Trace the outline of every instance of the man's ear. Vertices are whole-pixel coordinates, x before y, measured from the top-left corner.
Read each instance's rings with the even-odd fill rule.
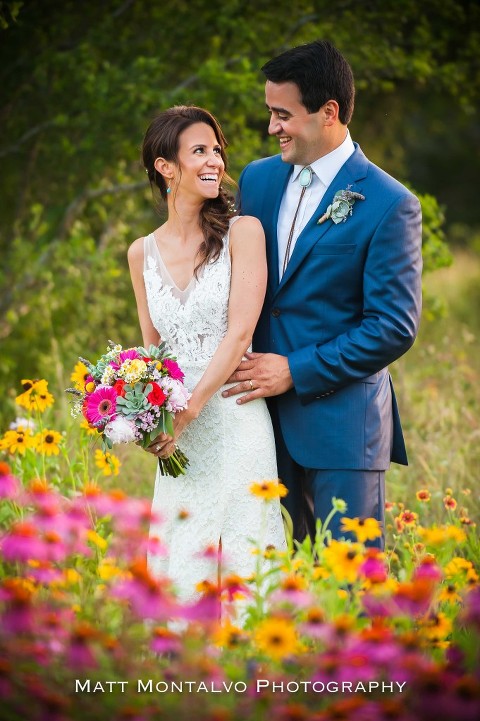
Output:
[[[162,157],[155,158],[154,166],[155,170],[161,174],[165,179],[172,179],[174,176],[174,164]]]
[[[325,125],[330,126],[337,122],[339,117],[339,105],[337,101],[330,99],[322,107],[325,123]]]

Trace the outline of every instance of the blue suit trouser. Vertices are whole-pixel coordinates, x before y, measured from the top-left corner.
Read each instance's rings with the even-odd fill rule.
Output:
[[[294,539],[300,542],[308,535],[314,540],[316,527],[316,519],[320,519],[323,523],[332,509],[332,497],[346,501],[347,509],[344,514],[336,512],[328,526],[335,540],[343,537],[356,540],[354,536],[341,530],[341,519],[344,515],[349,518],[365,518],[369,517],[377,519],[381,525],[383,532],[382,536],[372,541],[367,541],[366,545],[384,549],[385,507],[385,470],[325,469],[307,468],[300,465],[293,460],[285,444],[277,419],[273,415],[279,477],[289,491],[282,502],[292,519]]]

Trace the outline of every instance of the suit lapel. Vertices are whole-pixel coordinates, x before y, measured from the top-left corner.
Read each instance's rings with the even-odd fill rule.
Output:
[[[347,189],[357,192],[361,192],[360,181],[366,176],[368,161],[359,147],[355,142],[355,151],[341,168],[327,189],[319,205],[298,238],[286,270],[278,286],[277,291],[283,288],[298,268],[315,243],[321,239],[332,228],[337,226],[328,218],[323,224],[318,225],[319,218],[324,214],[331,203],[334,195],[338,190]],[[278,277],[278,244],[277,246],[277,279]]]
[[[280,161],[279,165],[275,168],[265,193],[262,218],[267,239],[268,281],[272,293],[276,292],[279,282],[278,257],[278,245],[277,230],[279,210],[286,185],[293,169],[292,165]]]

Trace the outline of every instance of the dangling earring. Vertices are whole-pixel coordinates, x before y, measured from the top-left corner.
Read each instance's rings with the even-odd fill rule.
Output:
[[[167,186],[166,193],[169,194],[171,193],[171,186],[170,184],[172,179],[166,179],[166,184]]]
[[[171,187],[169,186],[167,186],[166,193],[169,194],[171,193]]]

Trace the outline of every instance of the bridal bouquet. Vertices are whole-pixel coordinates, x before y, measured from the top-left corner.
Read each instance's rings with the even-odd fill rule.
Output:
[[[110,340],[108,350],[94,363],[80,357],[86,369],[82,388],[68,388],[67,392],[74,394],[77,400],[72,411],[73,415],[83,414],[90,427],[96,428],[101,435],[104,450],[112,448],[112,444],[135,442],[146,448],[162,432],[173,436],[173,419],[176,412],[185,409],[191,395],[183,383],[184,375],[173,356],[167,352],[165,342],[158,346],[151,345],[148,350],[142,347],[124,349]],[[159,458],[159,464],[162,475],[177,476],[184,473],[189,459],[177,448],[169,458]]]

